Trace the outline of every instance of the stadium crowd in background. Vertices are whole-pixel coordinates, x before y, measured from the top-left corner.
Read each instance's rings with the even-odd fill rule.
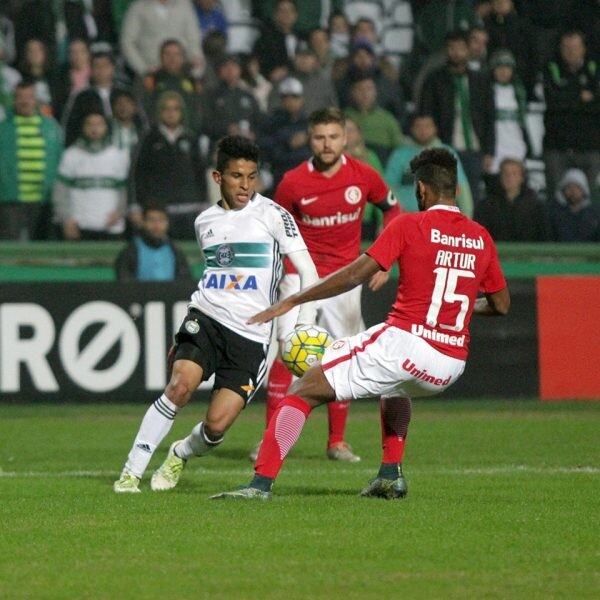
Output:
[[[458,204],[467,215],[493,215],[507,239],[594,240],[594,236],[572,225],[574,216],[595,221],[600,194],[600,3],[595,0],[567,0],[551,3],[535,0],[219,0],[3,0],[0,9],[0,210],[11,217],[0,227],[0,239],[42,239],[67,236],[63,228],[37,227],[39,215],[53,213],[56,224],[64,217],[65,195],[52,192],[63,148],[79,147],[84,172],[94,170],[98,155],[82,152],[82,128],[88,114],[103,114],[109,129],[103,143],[128,151],[130,157],[124,209],[129,225],[113,235],[118,239],[132,236],[141,224],[141,208],[158,202],[167,207],[174,238],[193,238],[192,216],[216,200],[208,179],[216,144],[223,135],[239,134],[262,142],[260,190],[270,194],[286,171],[307,159],[306,122],[312,110],[338,105],[360,129],[366,149],[375,153],[404,210],[416,210],[411,193],[406,195],[399,171],[421,148],[444,143],[455,151],[465,172]],[[532,194],[547,226],[544,234],[506,220],[530,211]],[[519,192],[503,193],[501,165],[507,159],[523,173]],[[575,168],[584,202],[571,204],[565,194],[564,176]],[[24,158],[19,146],[29,134],[38,140],[37,155]],[[37,108],[32,115],[19,114],[29,89],[33,90]],[[181,114],[174,126],[165,123],[165,107],[177,103]],[[99,171],[74,184],[102,185],[103,174]],[[428,122],[430,135],[420,139],[414,125]],[[164,160],[175,165],[172,173],[164,169]],[[154,177],[159,182],[144,186],[143,179]]]

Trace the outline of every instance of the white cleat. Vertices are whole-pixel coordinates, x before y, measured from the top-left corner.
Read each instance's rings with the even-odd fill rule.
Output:
[[[119,480],[115,481],[113,485],[113,489],[115,493],[140,493],[141,491],[139,488],[140,479],[127,471],[124,470],[121,474]]]
[[[327,449],[327,457],[331,460],[355,463],[361,460],[360,456],[355,455],[352,450],[351,446],[345,442],[341,442]]]
[[[164,491],[172,489],[178,484],[181,473],[187,461],[178,457],[174,452],[175,447],[182,440],[177,440],[170,447],[166,459],[162,464],[154,473],[151,479],[150,486],[153,491]]]

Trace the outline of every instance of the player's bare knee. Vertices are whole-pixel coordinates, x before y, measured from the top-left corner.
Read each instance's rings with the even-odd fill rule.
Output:
[[[205,432],[210,439],[215,439],[223,437],[231,424],[231,420],[225,415],[214,418],[209,418],[208,416],[204,423]]]
[[[180,374],[174,374],[166,389],[166,395],[173,403],[180,407],[185,406],[189,400],[194,389],[189,380],[184,376]]]

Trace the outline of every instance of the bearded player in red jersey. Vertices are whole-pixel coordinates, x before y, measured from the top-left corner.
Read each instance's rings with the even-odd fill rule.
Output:
[[[510,297],[491,236],[484,227],[460,214],[455,202],[456,158],[444,148],[427,149],[411,161],[420,213],[404,214],[393,221],[366,252],[349,265],[253,317],[249,323],[264,323],[303,303],[343,293],[367,281],[378,271],[386,271],[398,260],[400,271],[397,297],[386,322],[375,326],[360,334],[337,340],[326,350],[320,363],[313,365],[302,378],[297,380],[275,412],[265,433],[255,467],[255,475],[249,486],[217,495],[212,498],[270,499],[272,485],[288,452],[298,439],[306,419],[314,407],[341,399],[379,396],[391,412],[402,398],[433,396],[454,383],[463,372],[468,352],[470,318],[473,313],[487,316],[504,315],[509,311]],[[378,474],[362,492],[360,496],[392,499],[402,497],[402,483],[399,477],[397,433],[382,425],[383,459]]]
[[[370,166],[343,153],[346,141],[344,116],[338,108],[324,108],[311,113],[309,120],[309,138],[313,157],[286,173],[276,190],[274,199],[294,216],[320,277],[324,277],[353,261],[360,254],[361,224],[366,203],[371,202],[384,212],[384,225],[400,213],[397,201],[379,174]],[[317,324],[323,327],[335,338],[354,335],[364,328],[361,312],[361,285],[344,294],[319,302]],[[360,460],[345,441],[344,437],[349,401],[328,404],[329,428],[327,455],[329,459],[356,462]],[[271,367],[268,381],[266,421],[267,425],[279,403],[284,397],[292,381],[292,375],[278,357]],[[282,298],[300,290],[299,278],[291,263],[286,261],[286,272],[279,289]],[[277,320],[276,332],[280,345],[296,325],[297,309]],[[378,272],[368,282],[372,290],[378,290],[388,279],[387,273]],[[399,415],[407,431],[410,416],[410,405],[408,402]],[[255,461],[259,447],[249,455]]]

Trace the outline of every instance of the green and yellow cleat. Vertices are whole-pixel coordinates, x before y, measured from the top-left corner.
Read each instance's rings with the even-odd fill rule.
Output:
[[[360,497],[367,497],[389,499],[401,499],[407,496],[408,490],[407,483],[401,472],[399,477],[394,480],[377,477],[370,482],[369,485],[360,492]]]
[[[113,487],[114,492],[119,493],[140,493],[141,491],[139,488],[140,478],[137,477],[125,470],[121,474],[119,480],[114,482]]]
[[[216,494],[210,497],[210,499],[258,500],[263,501],[270,500],[272,496],[271,492],[267,492],[259,489],[248,486],[244,486],[233,491]]]
[[[178,484],[182,470],[183,470],[187,461],[176,456],[174,450],[176,446],[181,440],[177,440],[170,447],[166,458],[160,467],[156,470],[152,476],[150,486],[153,491],[164,491],[172,489]]]

